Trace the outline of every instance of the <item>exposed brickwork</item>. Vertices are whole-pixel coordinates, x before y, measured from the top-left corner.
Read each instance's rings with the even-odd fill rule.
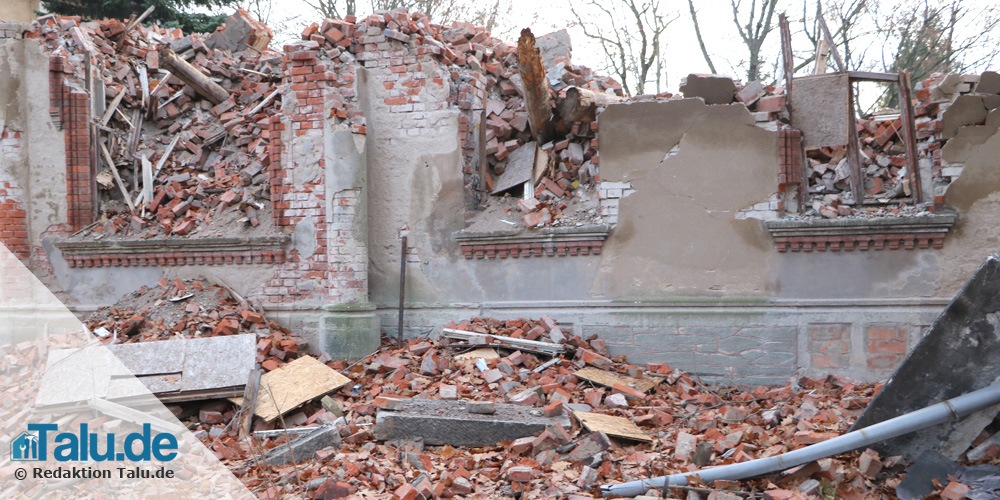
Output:
[[[808,326],[807,331],[809,345],[808,346],[811,359],[811,364],[814,368],[831,369],[850,367],[851,340],[850,334],[851,324],[813,324]]]
[[[462,252],[466,259],[496,259],[563,256],[592,255],[600,255],[603,247],[603,241],[569,241],[553,243],[529,243],[489,244],[485,245],[467,244],[461,245]]]
[[[15,255],[23,261],[29,258],[31,251],[28,237],[27,214],[22,205],[24,193],[18,186],[11,181],[1,181],[0,186],[0,241]]]
[[[946,231],[931,233],[924,232],[908,234],[900,234],[894,233],[886,234],[850,235],[829,236],[831,235],[811,236],[774,237],[774,244],[779,252],[785,252],[838,251],[898,249],[929,249],[942,249]]]
[[[65,260],[71,268],[109,267],[170,266],[197,265],[254,264],[280,264],[285,262],[286,256],[284,251],[276,250],[257,250],[255,251],[225,252],[162,252],[136,253],[109,253],[78,255],[66,255]]]
[[[633,185],[628,182],[613,182],[603,181],[598,184],[598,192],[600,212],[610,224],[614,224],[618,222],[618,214],[621,199],[635,192]]]
[[[79,229],[94,221],[97,210],[97,203],[93,164],[91,163],[90,108],[89,94],[78,90],[70,90],[64,102],[63,111],[64,136],[66,147],[67,187],[67,213],[68,223],[75,229]]]
[[[869,325],[865,332],[866,360],[868,369],[892,369],[901,364],[907,354],[907,333],[906,329],[897,325]]]

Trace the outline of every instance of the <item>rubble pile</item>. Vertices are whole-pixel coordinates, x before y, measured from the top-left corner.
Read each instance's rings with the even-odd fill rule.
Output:
[[[227,20],[227,27],[209,36],[183,35],[179,30],[137,25],[128,27],[116,19],[80,23],[75,17],[47,18],[39,28],[50,50],[65,54],[64,68],[82,87],[88,80],[87,69],[92,67],[104,100],[97,105],[103,114],[96,117],[97,180],[102,200],[102,221],[89,229],[90,234],[139,238],[195,235],[226,212],[237,212],[225,220],[255,227],[271,218],[259,212],[269,210],[268,173],[269,120],[276,112],[281,91],[281,55],[266,50],[271,31],[240,10]],[[197,89],[183,71],[193,72],[214,86],[209,90]],[[87,64],[88,54],[94,54],[94,65]]]
[[[519,72],[517,47],[493,37],[483,28],[466,23],[454,23],[450,26],[432,24],[425,14],[394,10],[373,14],[358,21],[349,15],[345,20],[328,19],[305,28],[298,49],[322,49],[325,53],[320,62],[329,69],[338,68],[347,63],[371,61],[393,41],[408,45],[419,55],[430,54],[451,69],[450,104],[474,112],[485,125],[485,136],[474,140],[481,145],[489,172],[466,172],[476,179],[482,174],[486,191],[495,194],[518,190],[531,179],[534,196],[527,196],[526,212],[544,211],[548,217],[535,215],[525,223],[529,228],[550,223],[576,189],[597,177],[597,115],[608,103],[621,100],[622,86],[610,78],[596,75],[588,68],[571,64],[568,36],[564,31],[538,38],[545,64],[550,122],[541,127],[551,131],[539,145],[540,131],[532,131],[526,107],[524,83]],[[358,114],[350,103],[334,102],[335,114],[348,119]],[[486,93],[481,109],[471,109],[471,95],[476,92]],[[386,83],[388,89],[396,85],[419,86],[420,82],[403,81]],[[507,171],[515,171],[516,179],[504,178]],[[392,106],[406,106],[405,99]]]
[[[545,317],[538,320],[477,318],[449,325],[444,331],[464,331],[485,336],[479,343],[414,339],[399,349],[389,344],[367,358],[349,366],[346,362],[327,363],[354,381],[332,396],[309,404],[284,418],[296,425],[314,426],[334,421],[340,435],[296,465],[267,466],[263,461],[268,449],[280,450],[286,438],[272,438],[256,449],[234,438],[231,427],[220,432],[220,424],[198,423],[193,411],[187,412],[205,440],[240,478],[257,494],[301,494],[321,498],[368,494],[393,494],[394,498],[472,496],[542,498],[598,495],[597,487],[603,483],[636,479],[779,454],[844,432],[878,387],[855,384],[838,377],[816,380],[804,379],[781,388],[708,388],[690,375],[657,362],[641,367],[610,357],[600,338],[582,339]],[[569,428],[553,425],[534,435],[480,447],[426,444],[417,436],[405,440],[379,441],[379,413],[400,413],[404,402],[416,400],[464,402],[477,412],[507,403],[524,406],[539,416],[574,417]],[[798,495],[832,494],[840,498],[863,498],[892,486],[881,466],[897,464],[895,459],[881,459],[869,452],[829,458],[781,475],[753,481],[715,484],[714,489],[764,492],[772,498],[794,498]],[[510,339],[528,339],[565,347],[565,353],[552,357],[504,347]],[[603,428],[588,416],[595,414],[619,418],[635,428],[635,440],[618,437],[614,426]],[[642,381],[634,386],[614,384],[610,387],[582,378]],[[267,432],[279,423],[257,420],[253,430]],[[217,408],[227,421],[235,415],[235,407]],[[488,435],[491,428],[485,423],[481,434]]]
[[[156,287],[143,287],[125,296],[115,304],[95,311],[85,321],[86,326],[106,344],[116,344],[210,337],[223,335],[254,334],[258,337],[256,362],[266,371],[271,371],[296,358],[305,350],[307,344],[302,338],[266,318],[263,314],[226,286],[203,279],[178,279],[171,281],[160,279]]]

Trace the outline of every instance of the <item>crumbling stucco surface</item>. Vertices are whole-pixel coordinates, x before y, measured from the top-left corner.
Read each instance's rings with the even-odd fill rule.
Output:
[[[662,102],[641,102],[609,106],[601,116],[601,179],[633,183],[637,191],[620,202],[619,222],[605,246],[599,279],[594,288],[595,294],[617,298],[660,298],[674,294],[716,294],[761,295],[767,292],[766,258],[772,247],[758,220],[735,220],[736,212],[774,193],[774,174],[777,163],[776,134],[757,127],[744,105],[706,106],[699,98]],[[675,145],[679,145],[676,155],[667,155]]]
[[[828,75],[795,78],[793,83],[794,93],[794,106],[792,112],[793,124],[803,131],[803,141],[806,148],[843,145],[847,143],[849,107],[849,80],[847,74],[832,74]]]
[[[51,225],[65,223],[66,217],[65,149],[62,130],[58,129],[49,114],[49,60],[41,45],[31,39],[1,39],[0,44],[0,74],[4,75],[4,84],[0,86],[0,131],[5,128],[21,132],[20,158],[5,158],[0,167],[0,181],[14,182],[26,193],[30,193],[31,202],[25,204],[28,219],[29,243],[33,246],[42,245],[42,235]]]
[[[969,154],[961,176],[950,185],[946,193],[946,203],[958,211],[960,218],[941,251],[942,271],[938,286],[938,296],[950,296],[957,292],[986,256],[1000,252],[1000,234],[997,230],[1000,224],[1000,134],[994,133],[991,137]]]
[[[373,221],[369,229],[369,286],[373,301],[390,303],[398,291],[400,246],[399,229],[406,225],[412,229],[409,245],[417,256],[448,252],[442,248],[450,232],[461,228],[463,219],[462,204],[463,190],[458,120],[459,112],[452,109],[436,110],[401,111],[383,103],[388,94],[382,83],[389,71],[382,69],[368,69],[365,73],[363,92],[366,96],[368,183],[370,187],[368,202],[369,220]],[[434,285],[421,265],[408,268],[407,287],[414,295],[435,297]],[[422,91],[421,98],[424,103],[447,101],[449,90],[447,82],[441,85],[430,83]],[[425,65],[427,72],[444,71],[440,67]],[[426,81],[431,82],[434,78],[429,74]]]

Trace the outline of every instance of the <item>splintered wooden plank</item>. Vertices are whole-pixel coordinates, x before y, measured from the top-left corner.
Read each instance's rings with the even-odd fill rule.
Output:
[[[636,378],[611,372],[588,366],[572,374],[579,378],[604,386],[613,388],[616,385],[621,385],[633,388],[642,392],[648,392],[661,382],[663,379],[641,378]]]
[[[453,359],[458,360],[470,360],[474,361],[477,359],[482,358],[488,360],[501,358],[495,349],[487,347],[483,347],[464,353],[453,356]]]
[[[640,428],[627,418],[620,417],[589,412],[574,412],[574,416],[591,432],[603,431],[606,435],[644,442],[653,442],[653,436]]]
[[[261,378],[259,392],[254,413],[267,421],[271,421],[305,403],[338,389],[351,382],[351,380],[312,357],[304,356],[265,374]]]

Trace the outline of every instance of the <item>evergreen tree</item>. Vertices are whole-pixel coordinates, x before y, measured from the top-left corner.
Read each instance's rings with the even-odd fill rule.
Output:
[[[239,0],[43,0],[42,5],[47,11],[61,15],[77,15],[87,19],[115,18],[124,20],[133,15],[141,15],[150,5],[155,6],[155,10],[143,22],[154,22],[166,27],[178,27],[187,32],[211,32],[226,19],[227,14],[210,14],[191,12],[193,8],[201,7],[213,10],[236,5]]]

